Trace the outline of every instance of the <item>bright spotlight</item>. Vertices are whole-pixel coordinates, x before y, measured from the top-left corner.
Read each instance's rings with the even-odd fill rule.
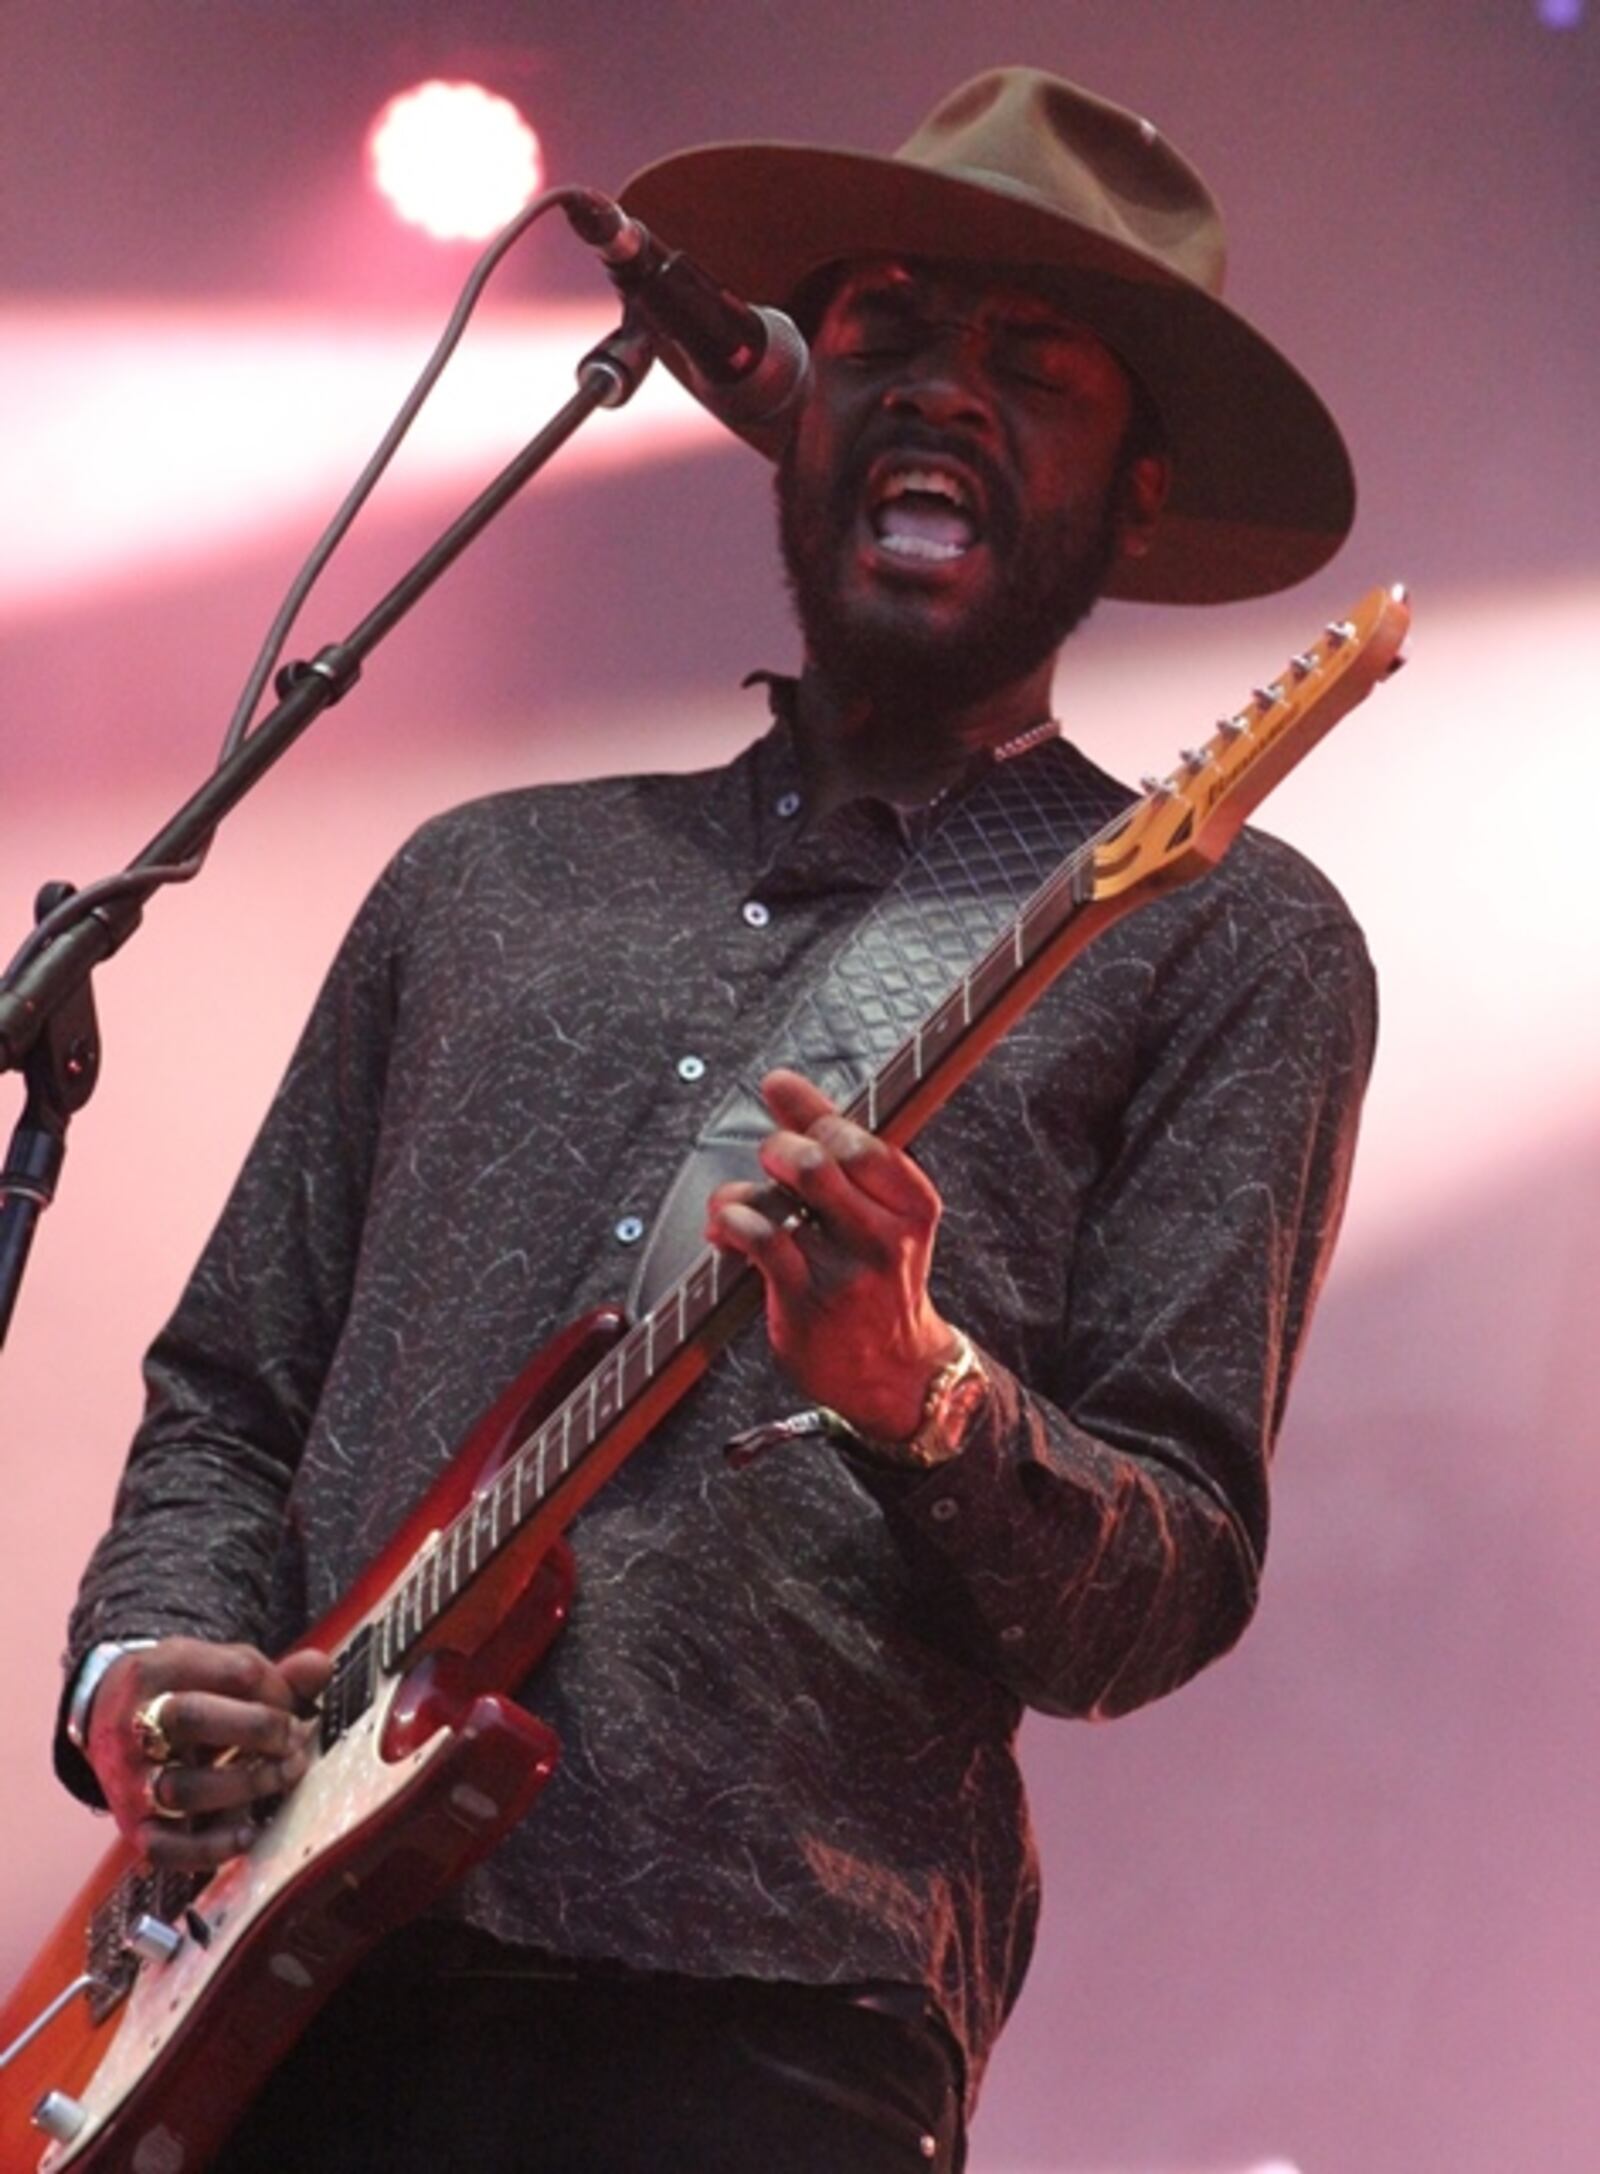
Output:
[[[472,83],[432,80],[392,98],[374,121],[368,137],[368,156],[374,183],[403,219],[440,240],[485,240],[519,212],[538,190],[543,174],[537,135],[508,100]]]

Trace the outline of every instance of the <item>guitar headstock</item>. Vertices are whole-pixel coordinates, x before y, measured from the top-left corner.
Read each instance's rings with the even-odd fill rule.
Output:
[[[1093,855],[1090,894],[1095,899],[1114,897],[1146,882],[1163,888],[1199,875],[1220,859],[1251,811],[1330,728],[1403,662],[1402,647],[1411,617],[1405,588],[1397,585],[1371,591],[1348,617],[1331,622],[1311,648],[1295,655],[1279,677],[1260,686],[1241,710],[1223,719],[1203,746],[1185,752],[1176,771],[1164,778],[1144,780],[1144,796]]]

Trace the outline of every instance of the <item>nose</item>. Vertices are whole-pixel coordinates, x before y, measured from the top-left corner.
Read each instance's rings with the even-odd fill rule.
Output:
[[[962,336],[966,327],[952,325],[943,338],[932,339],[910,359],[900,377],[885,391],[884,404],[889,413],[913,417],[938,427],[957,426],[980,432],[993,425],[994,411],[973,345]]]
[[[889,389],[885,396],[885,407],[893,414],[912,417],[940,428],[960,427],[981,433],[993,420],[988,403],[976,388],[953,373],[942,371],[919,374],[916,378]]]
[[[911,418],[942,430],[957,428],[984,433],[993,423],[993,412],[980,388],[960,370],[930,365],[886,390],[882,400],[890,414]]]

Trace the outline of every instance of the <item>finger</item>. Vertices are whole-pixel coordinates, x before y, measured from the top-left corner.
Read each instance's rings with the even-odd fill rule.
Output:
[[[931,1180],[905,1152],[845,1117],[825,1117],[812,1128],[811,1138],[826,1150],[856,1187],[895,1217],[932,1224],[937,1221],[941,1205],[939,1195]]]
[[[747,1259],[758,1269],[774,1295],[788,1302],[804,1296],[809,1286],[810,1269],[792,1234],[747,1204],[728,1201],[708,1218],[707,1233],[710,1242]]]
[[[319,1648],[307,1647],[285,1656],[278,1664],[279,1671],[292,1694],[296,1708],[303,1714],[315,1709],[331,1678],[333,1666],[331,1655]]]
[[[726,1185],[717,1185],[707,1196],[707,1237],[713,1236],[713,1226],[724,1209],[743,1207],[777,1230],[792,1228],[804,1210],[804,1202],[785,1185],[774,1185],[764,1178],[728,1178]]]
[[[764,1076],[759,1085],[763,1100],[779,1126],[803,1133],[821,1118],[838,1114],[837,1107],[822,1091],[800,1074],[786,1068],[776,1068]]]
[[[248,1813],[233,1812],[195,1825],[176,1802],[177,1767],[145,1768],[123,1788],[117,1808],[119,1824],[134,1846],[153,1864],[164,1869],[203,1870],[221,1864],[250,1846],[260,1829]]]
[[[164,1694],[161,1716],[162,1731],[176,1759],[205,1759],[225,1751],[265,1758],[280,1758],[306,1740],[311,1724],[298,1718],[290,1706],[242,1700],[207,1691],[181,1691]]]
[[[781,1196],[771,1185],[753,1181],[726,1181],[713,1189],[707,1198],[707,1215],[713,1216],[729,1205],[746,1205],[767,1216],[768,1221],[782,1221],[783,1204]]]
[[[858,1195],[849,1176],[826,1146],[813,1137],[782,1128],[766,1136],[756,1149],[759,1163],[776,1188],[806,1210],[811,1219],[852,1227],[862,1214],[877,1214],[868,1196]]]
[[[786,1131],[771,1133],[758,1150],[763,1169],[788,1191],[794,1193],[828,1234],[865,1259],[886,1258],[897,1250],[908,1235],[919,1236],[933,1229],[938,1213],[938,1197],[931,1185],[896,1153],[843,1119],[827,1118],[805,1138]]]
[[[729,1208],[739,1208],[748,1212],[741,1226],[753,1233],[754,1227],[747,1217],[756,1217],[774,1232],[792,1229],[796,1221],[805,1214],[805,1206],[791,1189],[781,1184],[750,1180],[726,1181],[713,1190],[707,1200],[707,1236],[714,1236],[714,1227]]]
[[[155,1649],[163,1688],[178,1694],[206,1693],[247,1705],[262,1705],[286,1714],[301,1713],[316,1702],[332,1673],[331,1657],[319,1649],[307,1646],[277,1663],[253,1646],[242,1644],[214,1645],[192,1640],[172,1640]]]
[[[158,1870],[211,1871],[249,1850],[260,1831],[251,1819],[227,1820],[199,1827],[151,1817],[135,1826],[132,1838],[141,1856]]]
[[[296,1703],[296,1692],[279,1667],[256,1647],[243,1643],[217,1643],[177,1636],[131,1658],[134,1703],[146,1703],[161,1692],[207,1691],[243,1701],[256,1701],[288,1710]]]
[[[840,1112],[827,1096],[799,1074],[780,1069],[767,1074],[762,1083],[763,1098],[781,1129],[804,1134],[823,1148],[868,1196],[890,1211],[920,1219],[937,1216],[940,1202],[932,1182],[907,1155]]]
[[[247,1757],[214,1764],[160,1768],[148,1783],[153,1808],[158,1805],[169,1816],[195,1820],[222,1813],[238,1814],[248,1808],[284,1796],[302,1779],[310,1764],[310,1748],[301,1743],[280,1758]]]

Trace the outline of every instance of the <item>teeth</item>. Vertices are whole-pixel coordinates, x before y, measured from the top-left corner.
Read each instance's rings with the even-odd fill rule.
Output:
[[[888,503],[902,496],[912,494],[941,497],[963,512],[970,510],[969,495],[956,479],[940,471],[907,469],[897,471],[887,478],[879,495],[879,503]]]
[[[948,560],[962,556],[966,547],[953,542],[941,542],[917,536],[890,534],[879,539],[879,547],[886,552],[926,560]]]

